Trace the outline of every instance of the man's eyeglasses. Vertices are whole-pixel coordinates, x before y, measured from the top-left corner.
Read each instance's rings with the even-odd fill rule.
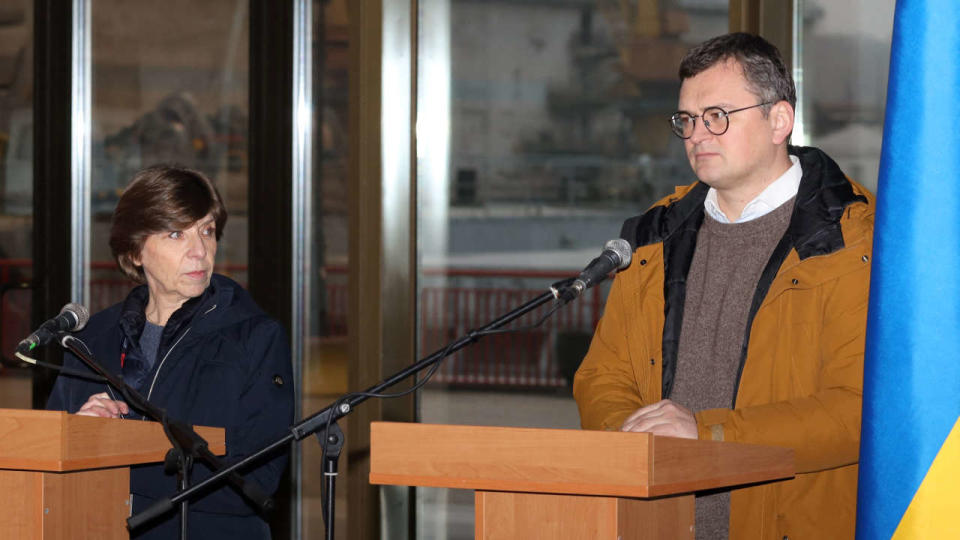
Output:
[[[675,135],[682,139],[688,139],[693,135],[697,118],[703,118],[703,122],[707,130],[711,133],[718,136],[722,135],[729,129],[729,115],[738,112],[770,104],[774,102],[765,102],[754,105],[733,110],[727,111],[719,107],[710,107],[705,109],[701,115],[692,115],[686,112],[678,112],[672,115],[670,119],[671,128]]]

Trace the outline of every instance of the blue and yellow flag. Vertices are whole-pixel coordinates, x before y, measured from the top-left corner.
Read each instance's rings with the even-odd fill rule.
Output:
[[[960,538],[960,305],[960,0],[897,0],[879,182],[865,365],[865,380],[857,522],[857,539],[922,539]]]

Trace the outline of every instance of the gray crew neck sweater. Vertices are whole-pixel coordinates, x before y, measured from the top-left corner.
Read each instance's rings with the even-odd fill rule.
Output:
[[[775,247],[786,231],[796,198],[792,198],[771,212],[754,220],[741,223],[721,223],[706,215],[698,234],[696,247],[687,280],[687,287],[679,345],[676,378],[670,399],[694,411],[715,408],[730,408],[735,391],[734,386],[746,329],[747,316],[759,278]],[[728,538],[729,493],[725,491],[696,497],[696,538],[716,540]]]

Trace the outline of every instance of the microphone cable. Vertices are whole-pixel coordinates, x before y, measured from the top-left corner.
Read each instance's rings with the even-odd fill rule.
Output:
[[[66,375],[94,382],[108,382],[106,378],[91,372],[85,372],[38,360],[27,356],[20,352],[15,352],[15,356],[23,362],[29,365],[41,367],[58,371]]]

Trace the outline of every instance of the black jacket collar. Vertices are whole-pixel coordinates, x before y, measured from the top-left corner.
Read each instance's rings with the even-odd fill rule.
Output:
[[[854,194],[852,185],[835,162],[823,152],[815,148],[807,147],[790,147],[790,153],[799,157],[803,175],[796,199],[793,213],[787,232],[792,241],[792,246],[797,250],[800,260],[813,256],[832,253],[845,246],[840,225],[840,220],[846,207],[856,202],[868,203],[864,196]]]
[[[855,202],[867,202],[866,198],[854,193],[852,186],[836,163],[821,150],[810,147],[789,147],[789,153],[799,158],[803,173],[790,223],[787,232],[791,246],[796,249],[801,260],[813,256],[831,253],[843,247],[843,239],[840,227],[840,219],[846,207]],[[703,204],[710,187],[699,181],[683,197],[668,201],[667,205],[658,205],[642,215],[627,220],[621,231],[621,237],[634,243],[636,247],[665,241],[678,232],[691,227],[698,230],[703,218]]]
[[[145,311],[149,298],[149,291],[147,285],[141,285],[131,291],[122,305],[119,324],[123,337],[123,343],[121,347],[121,372],[124,380],[131,386],[140,391],[144,391],[150,375],[154,370],[155,365],[148,365],[140,345],[140,339],[146,322]],[[171,315],[163,329],[156,358],[160,359],[195,318],[208,304],[212,305],[216,293],[213,281],[200,296],[187,300],[180,308]]]
[[[119,323],[126,337],[134,343],[138,343],[146,321],[145,311],[149,298],[149,292],[146,285],[141,285],[132,290],[123,303]],[[184,327],[192,320],[200,308],[210,303],[215,293],[213,281],[200,296],[187,300],[178,310],[173,313],[166,323],[161,340],[161,350],[164,343],[169,342]]]

